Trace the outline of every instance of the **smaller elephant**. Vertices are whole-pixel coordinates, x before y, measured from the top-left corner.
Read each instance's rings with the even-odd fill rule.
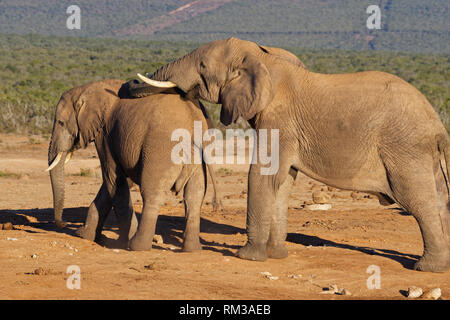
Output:
[[[65,227],[62,217],[64,202],[64,167],[75,150],[86,147],[90,142],[94,142],[101,165],[103,182],[97,195],[89,207],[87,217],[84,225],[76,233],[83,238],[96,241],[100,240],[102,229],[107,216],[113,207],[120,222],[119,240],[134,250],[151,250],[159,208],[164,200],[164,193],[170,190],[177,193],[184,189],[184,198],[186,218],[183,247],[184,252],[201,249],[199,238],[200,224],[200,212],[207,185],[207,170],[210,174],[214,189],[214,205],[216,201],[216,191],[213,170],[202,161],[198,164],[174,163],[170,157],[176,141],[172,141],[171,134],[178,129],[183,129],[192,134],[195,121],[201,121],[203,130],[208,129],[206,112],[199,101],[193,101],[172,89],[164,93],[159,92],[141,99],[128,99],[126,95],[128,88],[119,80],[105,80],[74,88],[63,94],[57,104],[48,156],[49,168],[53,193],[55,220],[58,227]],[[143,201],[143,209],[139,227],[133,210],[129,187],[130,180],[140,186],[140,190]]]

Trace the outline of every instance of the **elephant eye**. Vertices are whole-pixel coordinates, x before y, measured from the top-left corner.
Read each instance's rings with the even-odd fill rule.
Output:
[[[202,60],[200,63],[200,68],[205,69],[206,67],[206,66]]]
[[[64,127],[64,122],[61,120],[59,120],[57,121],[60,126]]]

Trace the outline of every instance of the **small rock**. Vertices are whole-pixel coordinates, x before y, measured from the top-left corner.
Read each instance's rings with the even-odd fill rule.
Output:
[[[344,288],[343,288],[340,293],[340,295],[352,296],[350,295],[352,295],[350,291]]]
[[[325,211],[330,209],[333,207],[329,204],[314,204],[312,205],[307,205],[306,204],[305,209],[313,211]]]
[[[315,183],[313,183],[310,189],[310,190],[315,191],[315,190],[319,191],[321,190],[321,186]]]
[[[38,275],[44,275],[48,274],[48,270],[46,270],[41,267],[38,267],[40,268],[34,270],[33,274]]]
[[[113,249],[113,252],[120,252],[119,249]]]
[[[355,200],[359,198],[358,194],[355,192],[351,192],[350,197],[351,195],[351,198],[355,199]]]
[[[418,298],[423,294],[423,290],[422,289],[418,287],[412,286],[413,287],[409,287],[407,293],[407,298]]]
[[[317,204],[325,204],[329,203],[330,199],[330,197],[327,193],[320,191],[315,191],[314,193],[313,191],[312,198],[313,202]]]
[[[6,240],[9,241],[16,241],[19,239],[15,238],[7,237]]]
[[[36,256],[38,255],[35,254],[31,255],[32,260],[33,259],[36,259],[38,257]]]
[[[288,278],[294,279],[298,279],[302,277],[302,275],[300,274],[296,275],[292,274],[287,276],[289,277]]]
[[[439,288],[434,288],[430,290],[424,292],[422,298],[426,300],[438,300],[441,296],[441,289]]]
[[[278,276],[274,276],[269,272],[261,272],[260,274],[264,275],[267,279],[272,280],[278,280],[279,278]]]
[[[153,238],[153,242],[155,242],[159,245],[164,244],[163,239],[161,235],[154,235]]]
[[[12,223],[8,222],[7,223],[1,224],[0,225],[0,230],[13,230],[13,226]]]

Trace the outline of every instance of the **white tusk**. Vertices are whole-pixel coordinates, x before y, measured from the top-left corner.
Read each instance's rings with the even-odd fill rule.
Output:
[[[174,83],[170,81],[158,81],[150,79],[138,73],[137,76],[144,82],[154,87],[163,88],[171,88],[176,87],[178,86]]]
[[[69,152],[67,156],[66,157],[64,164],[66,164],[70,161],[73,154],[73,152]]]
[[[60,161],[63,153],[61,152],[59,152],[53,161],[45,171],[51,171]]]

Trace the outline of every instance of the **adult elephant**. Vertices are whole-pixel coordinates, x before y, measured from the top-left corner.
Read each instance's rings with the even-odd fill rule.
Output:
[[[251,165],[248,186],[247,231],[249,242],[237,252],[240,258],[264,261],[267,257],[282,258],[288,256],[285,243],[287,228],[287,202],[289,191],[298,171],[324,183],[339,188],[373,193],[379,196],[382,202],[396,202],[415,217],[420,227],[424,245],[423,257],[414,266],[417,270],[441,272],[450,269],[450,213],[448,185],[450,153],[449,137],[438,116],[424,96],[412,86],[394,75],[374,71],[349,74],[322,74],[311,72],[280,52],[273,54],[269,49],[248,41],[232,38],[205,44],[187,55],[162,67],[149,78],[141,77],[152,86],[176,86],[186,92],[194,91],[207,101],[222,104],[220,119],[225,126],[241,116],[256,129],[279,129],[279,171],[273,175],[261,175],[261,162]],[[447,165],[443,164],[441,155],[445,156]]]
[[[199,235],[200,211],[206,188],[207,176],[205,163],[180,163],[172,157],[172,150],[177,142],[172,140],[172,133],[176,130],[185,130],[192,135],[195,121],[201,121],[203,130],[207,130],[206,115],[202,106],[179,94],[173,89],[165,93],[158,93],[143,99],[126,99],[127,87],[121,80],[104,80],[71,89],[62,95],[57,105],[48,156],[49,168],[53,192],[54,208],[56,224],[60,227],[65,227],[62,217],[64,202],[64,166],[74,151],[87,146],[93,140],[101,163],[103,183],[95,199],[89,207],[85,224],[77,232],[79,236],[91,240],[99,240],[105,220],[112,207],[120,219],[120,240],[126,242],[134,235],[130,242],[130,249],[135,250],[151,250],[159,207],[164,199],[164,193],[170,190],[177,193],[184,190],[184,197],[187,222],[184,237],[183,250],[188,251],[200,249]],[[131,202],[128,179],[139,185],[143,201],[142,217],[136,233],[137,223]],[[209,170],[212,178],[215,192],[213,171]],[[189,146],[194,150],[192,139]]]

